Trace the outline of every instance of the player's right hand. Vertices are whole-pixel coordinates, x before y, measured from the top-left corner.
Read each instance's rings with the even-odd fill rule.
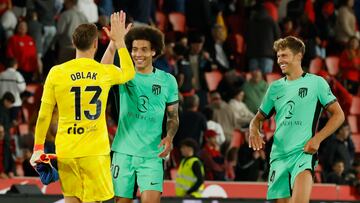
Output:
[[[109,31],[107,27],[103,27],[103,29],[109,38],[116,43],[119,42],[123,42],[124,38],[124,37],[130,29],[132,25],[130,22],[127,27],[125,24],[126,22],[126,13],[122,11],[119,12],[116,12],[112,14],[110,18],[111,24],[111,30]]]
[[[259,131],[258,130],[256,131],[250,131],[249,140],[249,148],[252,148],[254,150],[258,150],[262,149],[262,148],[265,143],[265,142]]]
[[[35,168],[37,163],[38,163],[42,155],[45,154],[43,150],[38,150],[34,151],[30,159],[30,163],[32,167],[33,166]]]

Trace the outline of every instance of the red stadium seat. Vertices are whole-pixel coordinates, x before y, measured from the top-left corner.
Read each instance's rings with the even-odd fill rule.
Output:
[[[210,92],[211,91],[216,90],[218,85],[222,79],[223,76],[221,72],[216,70],[210,72],[206,72],[205,74],[205,78]]]
[[[236,130],[234,130],[232,134],[232,139],[230,145],[229,149],[230,148],[235,147],[235,148],[239,148],[244,142],[244,136],[240,131]]]
[[[266,80],[269,84],[274,81],[280,79],[282,76],[280,74],[276,73],[269,73],[267,74],[266,75]]]
[[[355,148],[355,152],[358,153],[360,153],[360,134],[353,134],[351,138],[352,138]]]
[[[236,52],[240,54],[243,53],[245,48],[244,43],[244,39],[242,35],[240,34],[235,34],[235,36],[236,48],[235,47]]]
[[[314,177],[315,175],[315,183],[322,183],[323,175],[323,170],[321,164],[318,164],[317,167],[316,166],[314,173],[315,171]]]
[[[162,31],[163,32],[165,32],[167,28],[167,25],[168,21],[167,17],[163,12],[157,11],[155,15],[156,21],[156,27]]]
[[[347,118],[347,120],[348,122],[352,133],[358,133],[359,131],[359,126],[358,117],[355,115],[349,115]]]
[[[352,100],[352,102],[350,110],[350,114],[355,115],[360,115],[360,97],[358,96],[354,96]]]
[[[29,125],[25,123],[23,124],[19,124],[18,129],[19,129],[19,133],[21,136],[29,134]]]
[[[169,20],[170,22],[173,26],[173,30],[176,31],[185,32],[186,26],[186,20],[185,15],[179,12],[173,12],[169,13]]]
[[[334,76],[338,74],[339,72],[339,57],[335,56],[328,56],[330,57],[326,57],[325,61],[327,69],[329,73],[329,74]]]
[[[319,57],[315,57],[317,58],[312,59],[310,63],[309,70],[310,73],[315,74],[316,74],[322,69],[323,65],[323,59]]]

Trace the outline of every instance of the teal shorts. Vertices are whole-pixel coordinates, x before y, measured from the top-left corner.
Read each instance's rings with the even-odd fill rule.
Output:
[[[305,170],[310,170],[313,174],[317,161],[316,155],[307,154],[302,151],[300,153],[296,153],[288,157],[274,160],[270,164],[270,169],[269,173],[268,186],[267,199],[276,199],[287,198],[291,197],[292,189],[294,185],[295,179],[297,175]]]
[[[163,178],[164,174],[163,169],[163,159],[156,157],[152,158],[146,157],[139,157],[120,153],[114,152],[112,158],[111,170],[115,196],[119,197],[128,198],[132,199],[137,197],[136,196],[138,186],[141,192],[148,190],[153,190],[157,191],[162,192],[163,188]]]

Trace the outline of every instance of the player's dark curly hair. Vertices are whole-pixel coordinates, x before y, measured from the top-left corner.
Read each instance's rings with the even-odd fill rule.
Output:
[[[150,26],[135,26],[126,34],[125,39],[125,43],[130,53],[132,49],[132,44],[134,40],[144,40],[149,41],[151,45],[151,49],[155,51],[154,59],[155,58],[162,54],[165,45],[164,44],[164,35],[160,30]]]

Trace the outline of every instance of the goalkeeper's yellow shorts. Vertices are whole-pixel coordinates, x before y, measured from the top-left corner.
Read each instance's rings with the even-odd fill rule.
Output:
[[[114,196],[113,187],[110,168],[110,155],[103,156],[93,156],[77,158],[58,158],[58,169],[60,180],[62,192],[65,197],[75,197],[79,198],[82,202],[86,202],[103,201],[110,199]]]

